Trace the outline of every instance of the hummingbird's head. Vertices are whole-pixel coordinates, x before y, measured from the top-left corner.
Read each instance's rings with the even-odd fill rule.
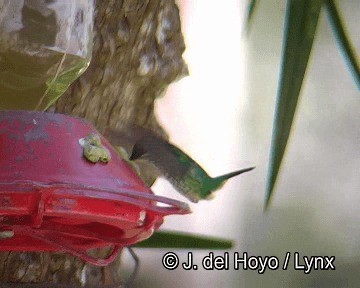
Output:
[[[205,180],[202,186],[201,193],[200,192],[201,198],[201,199],[208,200],[210,200],[214,198],[215,197],[215,193],[214,192],[222,188],[224,185],[226,181],[227,180],[218,179],[218,177],[214,178],[210,178],[209,176],[209,178]]]

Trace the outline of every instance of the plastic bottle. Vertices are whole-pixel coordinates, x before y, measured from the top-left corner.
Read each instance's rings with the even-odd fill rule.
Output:
[[[64,93],[71,83],[77,79],[86,69],[90,63],[93,41],[93,24],[94,4],[93,0],[76,0],[68,1],[54,0],[50,1],[42,0],[0,0],[0,110],[16,109],[27,110],[45,110],[50,106]]]

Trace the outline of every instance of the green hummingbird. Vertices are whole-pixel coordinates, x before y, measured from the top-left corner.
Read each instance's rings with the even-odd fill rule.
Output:
[[[179,148],[156,135],[153,131],[150,131],[143,128],[132,129],[133,133],[137,134],[136,140],[129,160],[144,159],[152,163],[167,180],[173,185],[175,189],[192,202],[197,203],[199,200],[210,199],[215,191],[221,188],[228,179],[243,173],[253,170],[255,167],[247,168],[216,177],[210,177],[202,167],[194,160]],[[112,136],[117,135],[111,132],[106,134]],[[140,137],[138,131],[143,131]]]

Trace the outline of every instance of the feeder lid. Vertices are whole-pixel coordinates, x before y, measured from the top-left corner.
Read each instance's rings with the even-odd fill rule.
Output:
[[[104,265],[113,259],[104,260],[89,258],[85,251],[91,248],[97,248],[111,245],[114,246],[113,257],[119,247],[127,246],[148,238],[162,223],[163,217],[172,214],[185,214],[190,212],[187,204],[168,198],[154,195],[127,163],[118,154],[108,141],[97,132],[90,123],[82,119],[59,114],[24,111],[0,111],[0,232],[0,251],[67,251],[95,264]],[[108,163],[99,162],[93,163],[84,157],[84,140],[96,134],[100,142],[98,146],[109,154]]]

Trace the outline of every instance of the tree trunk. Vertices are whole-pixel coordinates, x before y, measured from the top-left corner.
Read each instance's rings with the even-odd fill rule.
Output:
[[[106,127],[118,128],[127,123],[134,123],[161,131],[154,114],[154,100],[164,92],[169,84],[187,74],[187,67],[182,58],[182,54],[185,48],[182,36],[178,9],[174,1],[164,0],[123,0],[97,1],[94,28],[94,46],[91,64],[87,70],[58,101],[51,110],[61,113],[82,117],[92,122],[99,131],[103,132]],[[29,253],[1,252],[0,257],[0,287],[103,287],[121,287],[122,280],[119,275],[120,263],[119,257],[113,263],[106,267],[97,267],[85,263],[75,257],[65,253]],[[153,176],[151,172],[147,171],[142,174],[149,178]],[[106,253],[106,251],[98,251],[98,255]],[[30,285],[24,283],[35,283]]]

